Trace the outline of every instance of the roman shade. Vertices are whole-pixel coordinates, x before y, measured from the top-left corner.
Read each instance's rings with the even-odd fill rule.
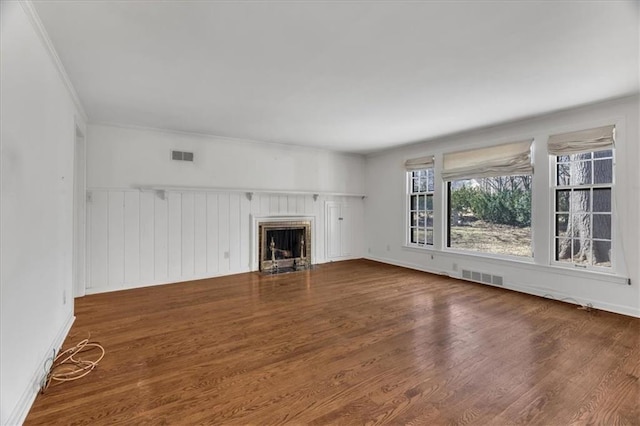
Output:
[[[445,154],[443,164],[442,178],[446,181],[465,179],[515,175],[524,175],[531,174],[533,170],[531,162],[531,149],[532,139],[506,144]]]
[[[612,148],[615,141],[615,125],[606,126],[579,131],[553,135],[548,138],[548,153],[551,155],[567,155],[592,151]]]
[[[407,171],[417,170],[429,168],[433,167],[434,163],[434,156],[425,156],[413,159],[409,159],[405,161],[405,167]]]

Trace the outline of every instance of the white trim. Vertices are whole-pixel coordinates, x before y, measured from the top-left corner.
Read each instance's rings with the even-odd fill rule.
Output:
[[[172,191],[185,192],[189,191],[198,192],[228,192],[254,194],[252,193],[271,194],[300,195],[327,196],[356,197],[366,198],[366,194],[332,192],[305,190],[298,191],[294,190],[262,189],[234,188],[211,187],[201,186],[183,186],[161,185],[134,185],[133,188],[142,191]]]
[[[86,169],[86,161],[87,143],[86,134],[79,125],[76,121],[74,134],[73,167],[74,172],[73,183],[73,256],[72,265],[73,298],[85,296],[87,277],[87,220],[87,201],[86,180],[87,176]],[[82,157],[77,158],[80,150]]]
[[[40,37],[54,64],[58,72],[60,77],[65,85],[74,104],[81,116],[84,122],[88,122],[88,117],[83,105],[54,46],[31,0],[19,0],[19,2],[32,24],[36,32]]]
[[[52,358],[52,355],[60,349],[75,320],[75,316],[70,315],[56,335],[42,359],[38,364],[27,387],[23,392],[13,410],[7,419],[7,425],[19,425],[23,423],[27,416],[41,388],[41,386],[48,372],[44,370],[43,366]]]
[[[510,282],[506,282],[503,286],[491,286],[519,292],[536,296],[543,297],[549,295],[553,296],[554,300],[562,301],[566,303],[579,304],[566,299],[572,299],[585,305],[589,304],[597,309],[629,316],[640,318],[640,309],[632,307],[608,303],[590,299],[586,299],[581,296],[559,292],[555,289],[537,288]],[[368,255],[365,259],[429,273],[448,276],[453,278],[475,283],[482,285],[491,285],[474,281],[464,280],[460,275],[449,272],[432,269],[417,264]]]

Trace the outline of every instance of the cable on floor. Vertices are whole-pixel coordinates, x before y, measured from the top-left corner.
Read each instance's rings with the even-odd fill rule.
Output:
[[[99,343],[89,341],[90,337],[81,341],[74,346],[58,353],[52,360],[52,364],[43,382],[41,389],[42,394],[54,382],[65,382],[77,380],[87,375],[96,368],[99,362],[104,358],[105,350]]]
[[[597,311],[591,303],[584,304],[573,298],[569,297],[562,298],[558,299],[551,294],[546,293],[543,297],[558,301],[565,302],[573,303],[579,305],[576,309],[583,310],[584,310],[591,313],[596,313]]]

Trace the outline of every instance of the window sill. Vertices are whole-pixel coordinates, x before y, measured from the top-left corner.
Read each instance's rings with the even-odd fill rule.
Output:
[[[451,249],[439,250],[433,247],[419,247],[403,245],[401,249],[418,253],[428,253],[431,255],[437,254],[443,256],[459,259],[470,259],[481,260],[485,263],[504,266],[520,268],[536,272],[545,272],[592,280],[621,285],[629,285],[629,278],[617,274],[612,271],[611,273],[591,270],[576,269],[568,266],[553,264],[548,265],[536,264],[532,258],[523,258],[508,256],[499,256]]]
[[[400,247],[404,250],[418,252],[424,253],[425,252],[432,252],[439,251],[432,246],[416,246],[405,244]]]

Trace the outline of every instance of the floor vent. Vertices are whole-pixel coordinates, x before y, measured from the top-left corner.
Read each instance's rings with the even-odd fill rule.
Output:
[[[504,277],[476,271],[472,271],[464,269],[462,269],[462,278],[467,280],[494,285],[503,286],[503,278]]]
[[[181,161],[186,161],[193,162],[194,160],[194,153],[192,152],[187,152],[171,150],[171,156],[172,160]]]

